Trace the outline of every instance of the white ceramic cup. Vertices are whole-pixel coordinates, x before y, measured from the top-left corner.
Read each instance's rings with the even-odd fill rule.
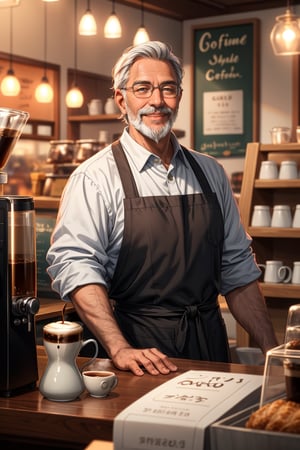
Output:
[[[266,205],[255,205],[254,208],[251,222],[251,226],[256,227],[269,227],[271,224],[271,218],[270,207]]]
[[[279,179],[297,179],[298,177],[298,170],[296,161],[282,161],[280,165],[279,174]]]
[[[259,177],[261,179],[277,179],[278,177],[278,169],[277,164],[273,161],[268,160],[266,161],[262,161],[260,168]]]
[[[295,228],[300,228],[300,204],[297,204],[295,210],[293,218],[292,227]]]
[[[103,114],[103,104],[101,99],[93,99],[88,103],[88,107],[89,115],[96,115]]]
[[[292,284],[300,284],[300,261],[294,261],[293,265],[293,269],[292,280],[291,279]],[[300,326],[300,323],[299,324]]]
[[[292,226],[292,220],[291,207],[288,205],[275,205],[273,209],[272,217],[271,222],[271,227],[281,227],[288,228]]]
[[[117,376],[114,372],[101,370],[86,370],[82,372],[83,380],[85,387],[89,393],[92,397],[101,398],[105,397],[117,386],[118,382]]]
[[[99,135],[98,139],[100,143],[107,144],[109,143],[109,134],[108,130],[101,130],[99,131]]]
[[[257,264],[264,272],[264,282],[269,283],[290,283],[292,276],[292,270],[289,266],[283,265],[283,262],[278,260],[267,260],[265,264]]]

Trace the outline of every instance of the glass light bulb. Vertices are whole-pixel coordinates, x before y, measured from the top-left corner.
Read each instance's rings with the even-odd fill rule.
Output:
[[[104,29],[104,37],[113,39],[116,38],[120,38],[122,35],[122,30],[120,22],[117,16],[113,12],[110,16],[106,22]]]
[[[4,96],[15,96],[19,95],[21,88],[19,80],[16,77],[13,73],[8,73],[3,79],[1,83],[1,91]]]
[[[85,14],[82,17],[79,24],[79,33],[80,35],[89,36],[96,35],[97,33],[97,25],[93,15],[88,9]]]
[[[133,45],[135,46],[149,41],[150,40],[149,35],[145,27],[139,27],[137,31],[134,38]]]
[[[82,106],[83,104],[84,99],[82,94],[78,87],[75,86],[68,91],[66,95],[66,103],[67,107],[72,108],[78,108]]]
[[[42,81],[37,87],[35,91],[35,96],[36,100],[40,103],[51,103],[54,95],[52,87],[49,83],[48,80],[43,78]]]
[[[270,38],[274,53],[277,55],[293,55],[300,54],[300,26],[298,22],[297,17],[288,9],[284,15],[276,17],[276,22],[273,28],[271,33]]]

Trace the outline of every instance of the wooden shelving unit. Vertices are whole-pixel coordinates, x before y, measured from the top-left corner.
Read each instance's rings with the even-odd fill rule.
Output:
[[[258,263],[263,263],[267,260],[274,259],[282,260],[285,265],[293,266],[293,262],[300,259],[300,228],[250,227],[254,205],[267,205],[272,207],[277,204],[289,204],[293,214],[296,206],[300,201],[300,179],[290,180],[262,180],[258,178],[262,161],[269,160],[275,161],[279,167],[281,162],[285,160],[295,160],[300,167],[300,144],[293,143],[276,145],[255,143],[249,143],[246,150],[245,167],[239,205],[243,224],[253,240],[252,246]],[[288,309],[291,304],[300,302],[300,285],[284,284],[285,283],[274,284],[261,282],[260,284],[268,306],[280,344],[284,336],[284,331]],[[237,346],[251,346],[249,335],[238,324],[237,329]]]
[[[68,138],[74,140],[80,139],[81,137],[80,130],[81,124],[88,123],[93,123],[97,124],[102,123],[120,123],[121,119],[120,118],[120,114],[102,114],[100,115],[73,115],[68,117]],[[181,138],[185,136],[185,131],[177,129],[172,129],[177,137],[177,138]]]
[[[110,122],[112,123],[120,121],[120,114],[102,114],[100,115],[74,115],[68,117],[68,138],[74,140],[80,139],[81,138],[80,134],[80,130],[81,124],[86,123],[105,123]]]

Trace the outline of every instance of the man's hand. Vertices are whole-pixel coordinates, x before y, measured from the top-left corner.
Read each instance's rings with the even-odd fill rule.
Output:
[[[131,370],[135,375],[140,376],[144,375],[145,371],[152,375],[164,374],[168,374],[177,370],[177,366],[164,354],[155,348],[137,349],[127,347],[121,349],[111,357],[113,362],[116,367],[122,370]]]

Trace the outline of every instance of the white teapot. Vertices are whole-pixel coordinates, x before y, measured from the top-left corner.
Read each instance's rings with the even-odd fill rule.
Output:
[[[43,328],[43,338],[44,344],[48,357],[48,362],[45,371],[40,380],[39,389],[43,396],[52,401],[71,401],[76,399],[84,390],[84,385],[81,373],[76,363],[76,358],[83,347],[92,342],[95,347],[95,352],[93,357],[85,363],[81,370],[93,361],[97,357],[98,351],[98,342],[94,339],[90,339],[83,341],[83,328],[79,323],[67,321],[59,321],[46,324]]]

